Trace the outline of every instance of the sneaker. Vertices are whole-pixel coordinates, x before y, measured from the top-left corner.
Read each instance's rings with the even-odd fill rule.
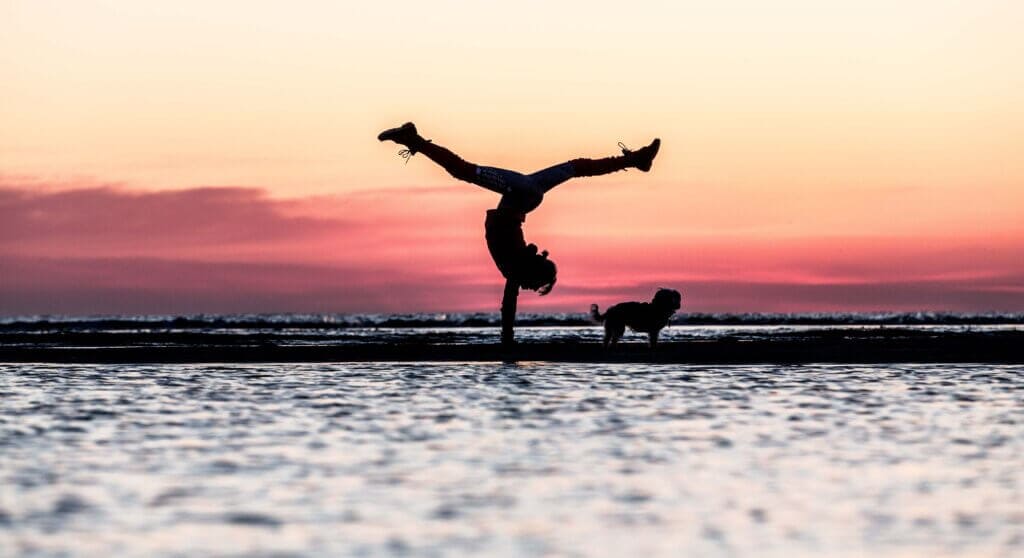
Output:
[[[419,136],[415,126],[412,122],[408,122],[400,126],[383,131],[378,136],[378,141],[392,141],[404,145],[409,146],[410,143],[414,143]]]
[[[620,143],[623,154],[627,159],[631,165],[643,172],[648,172],[652,165],[653,160],[660,148],[660,139],[655,138],[651,144],[635,151],[630,150]]]

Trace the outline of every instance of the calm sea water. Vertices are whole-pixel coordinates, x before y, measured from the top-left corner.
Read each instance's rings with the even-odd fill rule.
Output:
[[[0,555],[161,555],[554,556],[1021,556],[1024,551],[1024,374],[1022,366],[732,366],[519,364],[382,364],[167,365],[155,366],[0,365]]]

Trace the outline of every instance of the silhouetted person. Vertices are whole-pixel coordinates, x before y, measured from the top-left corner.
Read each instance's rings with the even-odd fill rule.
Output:
[[[633,152],[622,146],[622,155],[598,159],[576,159],[527,175],[504,169],[482,166],[467,162],[451,151],[420,136],[412,122],[379,133],[379,141],[392,141],[407,147],[400,154],[407,158],[420,152],[442,167],[455,178],[477,185],[502,195],[497,208],[488,210],[485,225],[485,237],[490,254],[506,281],[501,308],[501,336],[503,345],[514,344],[514,324],[519,288],[532,289],[542,296],[550,292],[556,282],[557,268],[548,257],[547,251],[539,251],[536,246],[525,242],[522,227],[526,214],[539,206],[546,192],[571,178],[601,175],[629,168],[636,168],[648,172],[660,146],[660,140],[655,138],[650,145]]]

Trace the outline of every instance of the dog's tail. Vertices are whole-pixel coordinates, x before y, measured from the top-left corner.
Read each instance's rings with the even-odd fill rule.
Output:
[[[590,308],[590,312],[591,318],[595,321],[599,323],[603,323],[605,319],[605,315],[599,312],[599,308],[597,304],[592,304]]]

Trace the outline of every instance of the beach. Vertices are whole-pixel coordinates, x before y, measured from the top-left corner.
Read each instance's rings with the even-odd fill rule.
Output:
[[[0,19],[0,558],[136,557],[857,558],[1024,558],[1024,220],[1023,2],[405,2],[52,2],[3,0]]]
[[[494,315],[332,316],[235,316],[8,319],[0,332],[0,554],[35,556],[338,556],[680,556],[1012,556],[1024,549],[1024,480],[1019,467],[1024,450],[1024,332],[1018,319],[974,316],[690,317],[663,330],[661,343],[652,351],[643,335],[629,334],[617,347],[603,348],[600,329],[571,314],[525,318],[516,348],[502,348]]]
[[[663,330],[657,348],[650,348],[645,334],[629,333],[617,346],[603,347],[602,330],[580,315],[529,315],[517,329],[517,346],[501,346],[496,315],[404,315],[400,316],[329,316],[157,317],[11,320],[0,325],[0,362],[120,363],[289,362],[490,362],[535,361],[585,363],[771,364],[826,363],[1024,363],[1024,324],[1019,316],[865,316],[851,315],[767,317],[763,316],[687,317]]]

